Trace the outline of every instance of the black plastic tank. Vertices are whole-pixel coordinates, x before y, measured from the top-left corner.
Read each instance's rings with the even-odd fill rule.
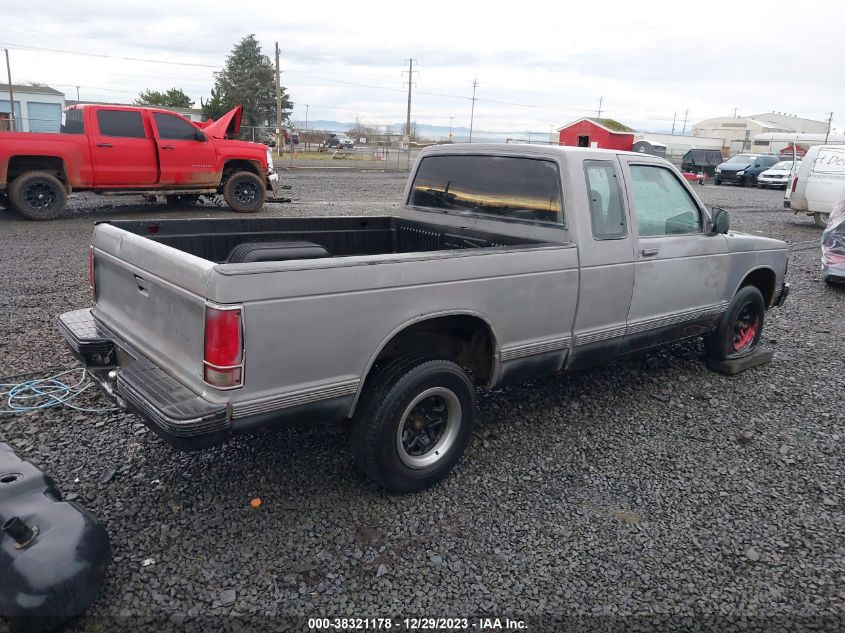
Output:
[[[61,494],[52,479],[6,444],[0,442],[0,613],[16,630],[28,632],[46,631],[60,626],[69,619],[82,614],[98,594],[111,557],[110,541],[106,529],[87,512],[72,502],[61,501]]]

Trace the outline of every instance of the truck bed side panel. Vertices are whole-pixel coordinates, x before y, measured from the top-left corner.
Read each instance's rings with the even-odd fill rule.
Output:
[[[217,266],[209,281],[209,297],[225,304],[258,296],[245,304],[245,389],[230,393],[237,419],[239,411],[256,411],[256,402],[297,402],[300,396],[343,393],[353,396],[374,355],[389,338],[409,323],[444,314],[473,314],[491,323],[497,343],[497,359],[509,362],[554,348],[562,359],[568,348],[578,295],[577,251],[573,246],[548,247],[444,253],[386,257],[379,265],[369,265],[375,258],[347,258],[326,261],[289,262],[270,273],[263,264]]]

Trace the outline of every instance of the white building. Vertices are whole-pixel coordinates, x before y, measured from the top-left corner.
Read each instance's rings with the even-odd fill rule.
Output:
[[[20,85],[12,84],[12,92],[14,96],[14,127],[15,131],[38,132],[59,132],[62,122],[62,116],[65,106],[65,97],[62,92],[46,86]],[[7,130],[11,128],[11,120],[10,93],[8,84],[0,84],[0,129]]]
[[[709,119],[693,124],[693,135],[698,136],[723,139],[724,147],[732,154],[752,150],[753,139],[759,134],[784,133],[826,133],[828,124],[824,121],[816,121],[782,113],[772,112],[746,117],[720,117]]]

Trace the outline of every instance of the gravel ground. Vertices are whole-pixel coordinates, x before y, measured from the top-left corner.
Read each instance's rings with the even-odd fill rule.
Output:
[[[100,598],[71,630],[210,628],[277,630],[308,627],[298,616],[507,616],[525,619],[533,631],[578,624],[585,630],[842,630],[845,625],[845,543],[843,539],[845,399],[842,321],[845,292],[824,285],[819,272],[818,230],[809,218],[782,211],[782,192],[706,186],[696,189],[705,201],[729,209],[734,229],[786,239],[792,246],[789,276],[794,291],[783,308],[768,313],[764,340],[776,352],[773,363],[731,378],[707,371],[697,343],[686,343],[647,356],[481,395],[477,435],[457,471],[436,488],[411,496],[385,496],[355,469],[342,427],[326,425],[237,438],[224,446],[191,455],[173,452],[131,415],[50,410],[39,415],[0,416],[0,438],[15,445],[108,526],[115,557]],[[130,199],[79,195],[64,220],[34,224],[0,211],[0,256],[4,273],[0,346],[5,374],[73,363],[54,325],[57,313],[87,304],[87,246],[93,222],[112,218],[226,215],[217,209],[170,209]],[[285,171],[295,202],[266,208],[268,215],[392,213],[397,207],[405,174],[334,171]],[[92,393],[90,404],[108,407],[108,400]]]

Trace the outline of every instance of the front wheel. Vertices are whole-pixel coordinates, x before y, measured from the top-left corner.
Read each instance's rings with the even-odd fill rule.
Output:
[[[41,171],[35,171],[22,174],[13,180],[9,189],[9,196],[13,209],[26,218],[32,220],[53,220],[60,216],[66,206],[67,196],[65,188],[61,181],[50,173]]]
[[[241,213],[251,213],[258,212],[264,205],[266,194],[266,188],[264,182],[255,173],[246,171],[234,172],[227,180],[223,188],[223,195],[226,202],[233,211]]]
[[[721,185],[722,183],[722,179],[718,177],[716,177],[715,180],[715,184],[717,185]]]
[[[830,213],[816,212],[813,215],[814,222],[818,227],[822,228],[826,228],[830,217]]]
[[[708,356],[717,360],[729,360],[741,358],[751,355],[756,351],[763,331],[765,312],[765,302],[761,291],[755,286],[744,286],[735,295],[719,327],[705,339],[706,347]]]
[[[418,491],[430,486],[447,476],[461,458],[472,436],[475,414],[475,394],[472,382],[464,370],[453,362],[427,355],[417,354],[398,358],[379,370],[363,394],[352,423],[352,448],[357,462],[361,469],[389,492],[404,493]]]

